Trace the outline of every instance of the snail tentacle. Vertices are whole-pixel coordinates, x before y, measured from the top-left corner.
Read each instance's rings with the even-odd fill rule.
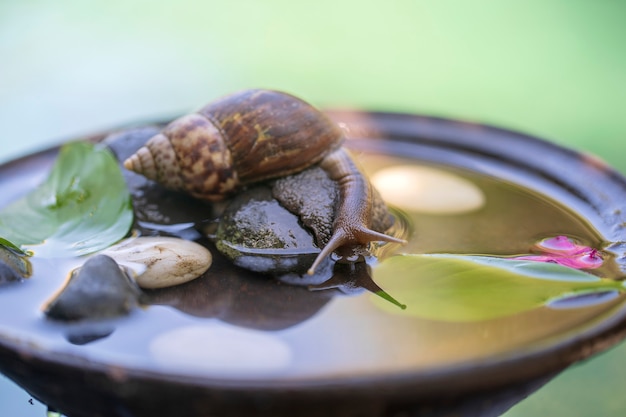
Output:
[[[406,243],[405,240],[381,233],[360,225],[354,225],[355,228],[347,231],[343,229],[336,229],[328,242],[317,256],[311,267],[307,271],[307,275],[313,275],[315,270],[324,259],[340,248],[346,246],[353,246],[364,245],[374,241],[383,241],[402,244]]]

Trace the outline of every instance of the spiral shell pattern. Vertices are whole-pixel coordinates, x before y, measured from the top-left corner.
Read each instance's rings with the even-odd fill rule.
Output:
[[[212,201],[219,200],[239,186],[237,174],[234,170],[230,151],[226,145],[219,130],[205,116],[195,113],[180,118],[169,124],[163,131],[152,138],[133,155],[124,162],[125,167],[159,183],[168,189],[185,192],[197,198]]]
[[[233,163],[241,184],[247,184],[297,173],[319,162],[327,155],[342,145],[344,136],[340,128],[323,113],[308,103],[289,94],[270,90],[245,90],[217,99],[197,112],[211,120],[223,135],[232,154]]]

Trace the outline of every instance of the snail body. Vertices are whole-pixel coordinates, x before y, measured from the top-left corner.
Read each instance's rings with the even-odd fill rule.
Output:
[[[321,260],[339,248],[364,245],[372,241],[386,241],[402,243],[400,239],[371,230],[371,185],[342,146],[345,137],[339,127],[323,113],[307,103],[289,94],[268,90],[246,90],[214,101],[197,112],[182,117],[173,121],[124,162],[125,167],[158,182],[166,188],[187,193],[197,198],[210,201],[222,200],[249,184],[296,173],[317,164],[339,185],[340,198],[331,238],[308,271],[312,273]]]

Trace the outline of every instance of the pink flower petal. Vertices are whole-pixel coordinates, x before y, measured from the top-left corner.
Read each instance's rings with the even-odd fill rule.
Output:
[[[576,244],[573,240],[565,236],[555,236],[557,237],[548,238],[541,241],[535,246],[543,252],[559,255],[572,255],[581,253],[592,249],[590,247]]]
[[[572,256],[546,255],[534,255],[515,257],[514,260],[526,260],[542,262],[556,263],[568,267],[576,269],[595,269],[603,265],[603,259],[599,252],[593,248],[584,252]]]
[[[603,259],[600,253],[596,249],[592,249],[589,251],[581,254],[575,257],[576,261],[581,265],[581,269],[594,269],[600,267],[603,263]]]

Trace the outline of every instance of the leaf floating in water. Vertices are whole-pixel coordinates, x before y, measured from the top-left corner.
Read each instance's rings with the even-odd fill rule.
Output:
[[[487,320],[519,313],[542,306],[559,298],[576,294],[624,290],[621,282],[601,278],[553,263],[542,263],[491,257],[444,255],[403,255],[388,258],[373,270],[374,278],[382,288],[401,297],[408,307],[403,311],[376,297],[372,297],[372,301],[381,308],[391,313],[444,321],[465,322]]]
[[[105,248],[124,237],[132,224],[133,215],[130,196],[116,159],[109,150],[104,147],[85,142],[75,142],[63,146],[47,180],[22,198],[14,202],[0,211],[0,236],[23,249],[28,249],[41,257],[81,256]]]

